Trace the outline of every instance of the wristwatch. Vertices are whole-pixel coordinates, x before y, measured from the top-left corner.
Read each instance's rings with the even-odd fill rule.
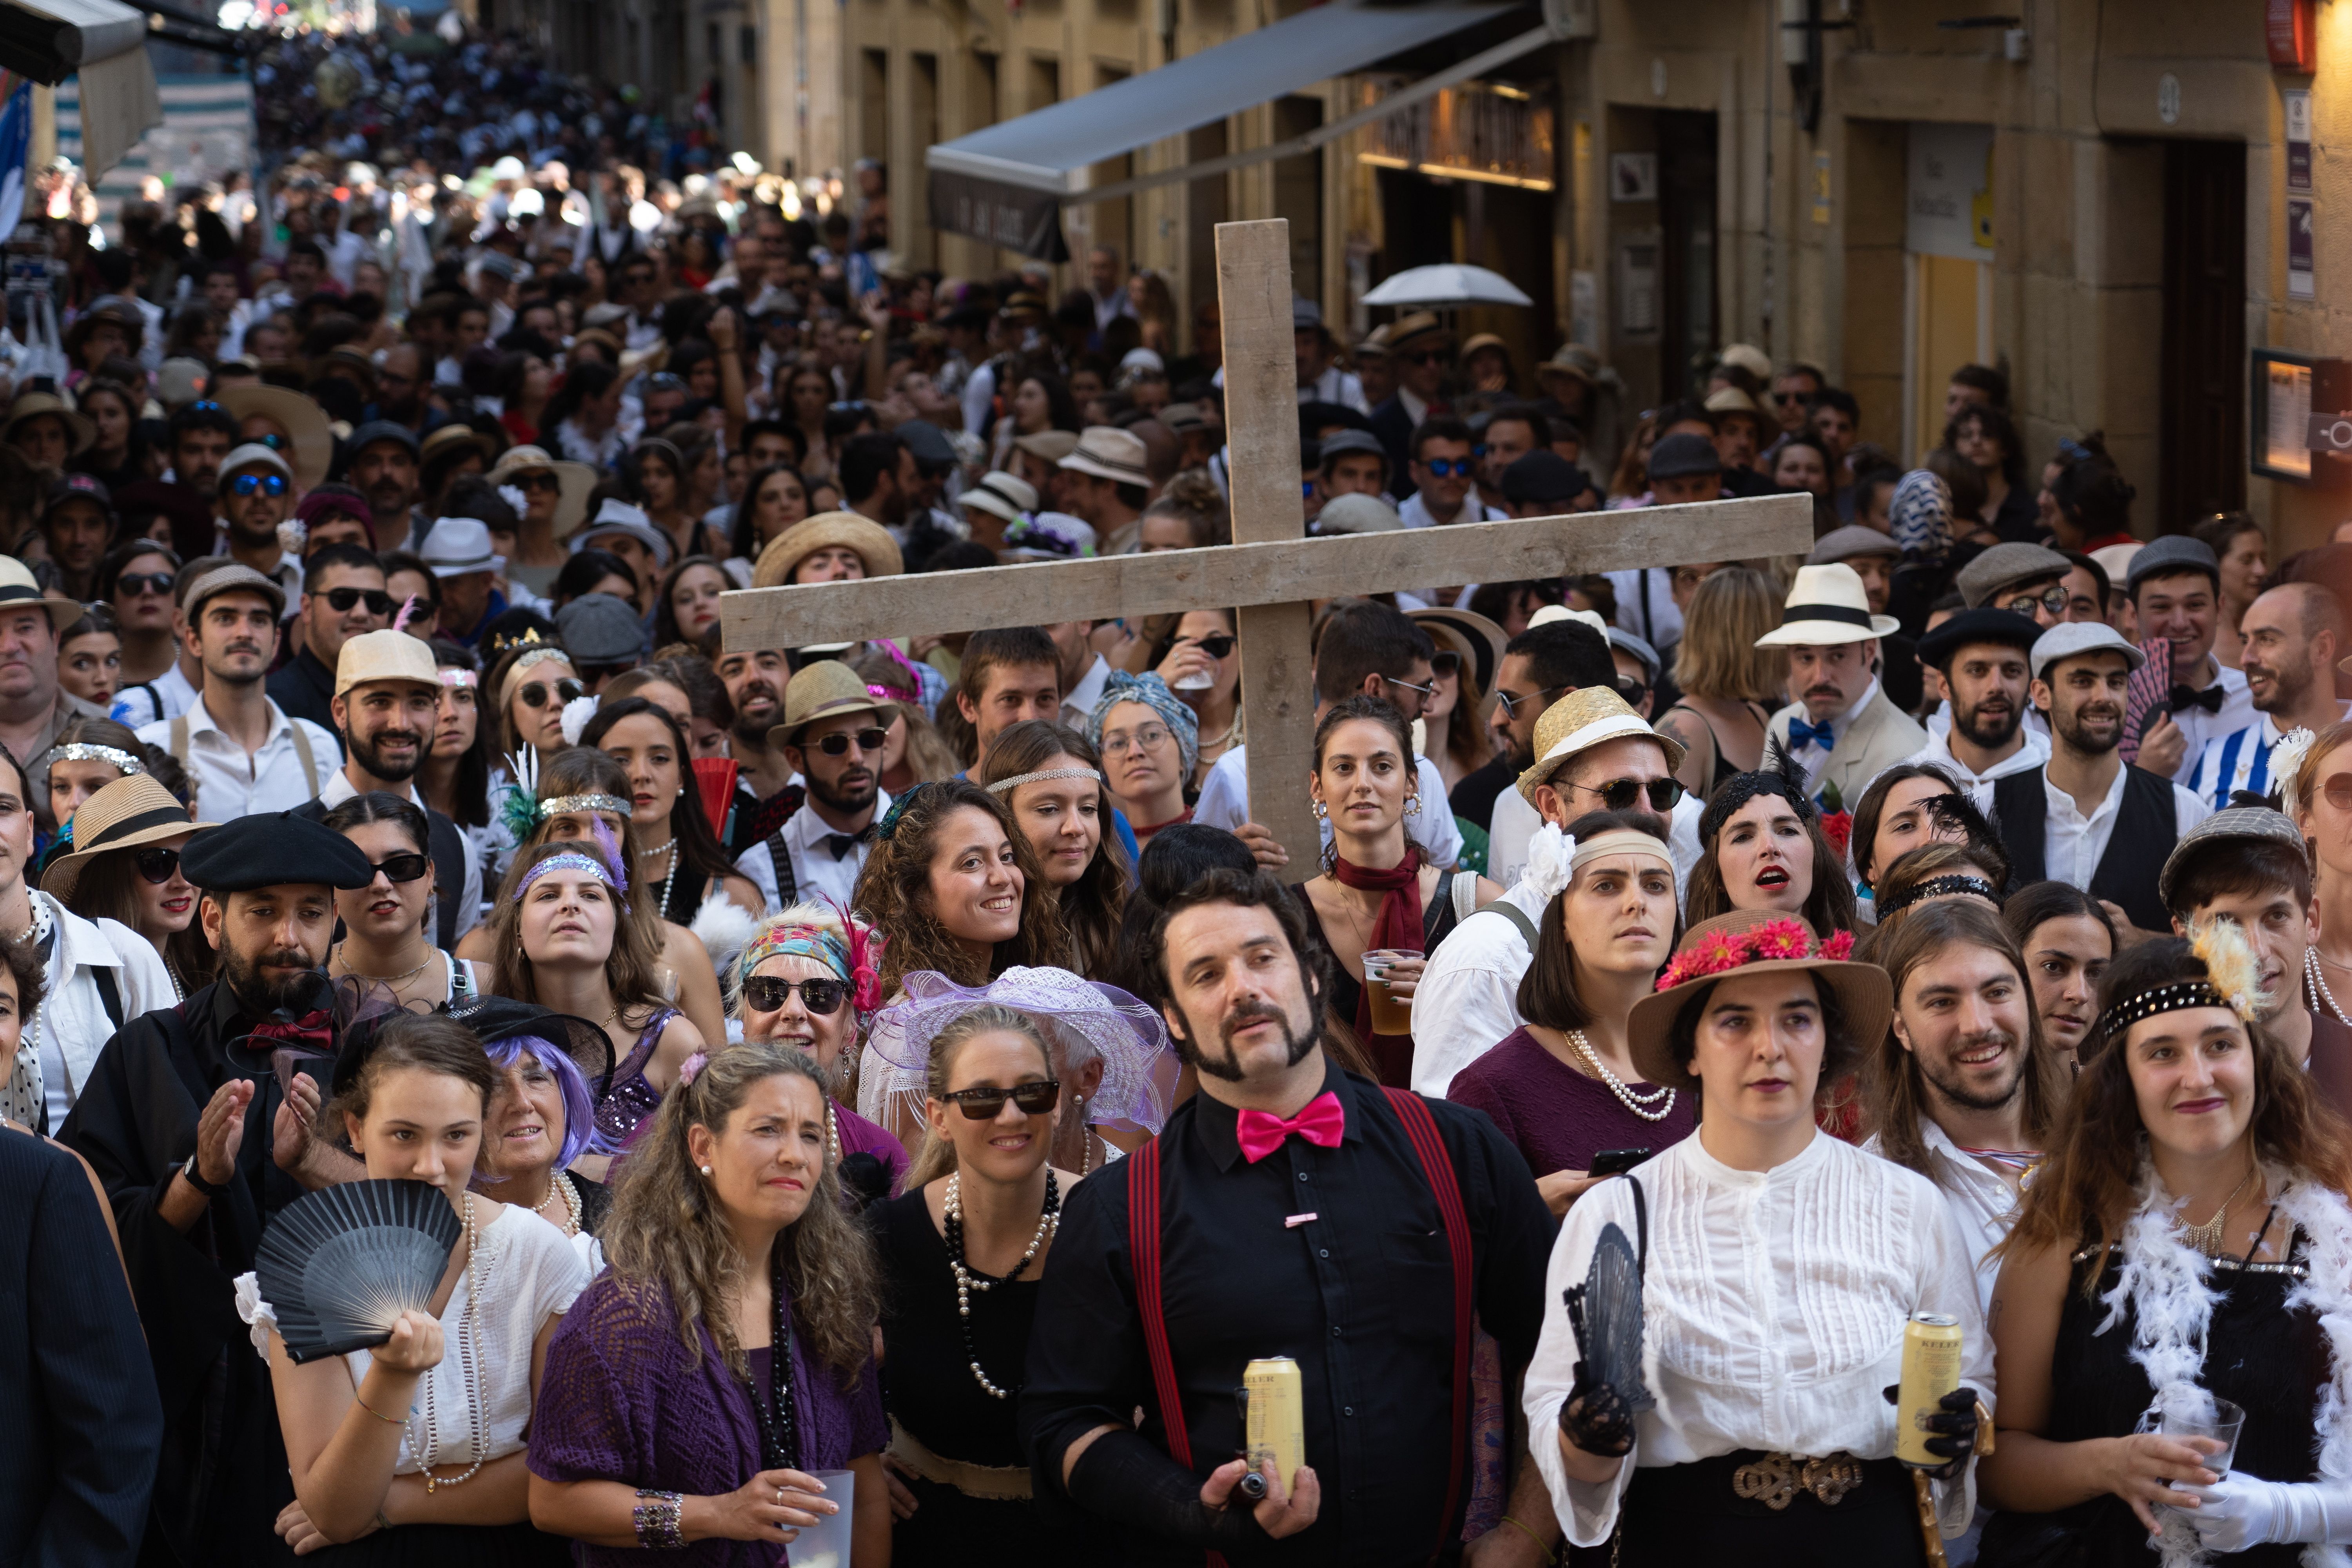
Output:
[[[211,1183],[201,1174],[196,1155],[192,1154],[182,1168],[182,1173],[190,1184],[208,1199],[215,1198],[228,1190],[226,1184]]]

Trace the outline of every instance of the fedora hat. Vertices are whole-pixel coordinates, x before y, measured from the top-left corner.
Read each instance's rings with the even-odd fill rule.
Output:
[[[65,330],[61,343],[67,354],[78,360],[84,343],[98,325],[113,324],[123,333],[126,354],[137,358],[143,344],[146,328],[142,311],[120,298],[107,298],[93,304]]]
[[[1853,1042],[1872,1047],[1887,1033],[1894,1013],[1891,980],[1884,968],[1850,960],[1852,932],[1837,932],[1822,942],[1803,919],[1773,910],[1734,910],[1696,924],[1686,932],[1653,993],[1634,1003],[1627,1024],[1628,1047],[1635,1068],[1648,1083],[1682,1089],[1695,1087],[1696,1079],[1675,1058],[1670,1036],[1682,1007],[1710,983],[1725,978],[1793,970],[1810,971],[1835,992]]]
[[[1096,426],[1081,432],[1071,453],[1058,461],[1057,467],[1124,484],[1148,488],[1150,481],[1145,468],[1146,449],[1141,439],[1129,431],[1111,426]]]
[[[70,455],[79,455],[96,442],[96,425],[55,392],[34,391],[20,395],[9,405],[4,424],[0,422],[0,439],[13,443],[17,426],[25,420],[45,415],[58,416],[68,430]]]
[[[1411,611],[1410,616],[1442,645],[1453,648],[1468,663],[1480,693],[1493,690],[1495,675],[1508,638],[1503,627],[1486,616],[1469,610],[1435,606]]]
[[[341,698],[359,685],[399,680],[439,689],[439,674],[431,647],[425,640],[405,631],[381,629],[348,637],[339,654],[333,695]]]
[[[547,450],[533,444],[510,447],[487,476],[494,487],[509,485],[525,473],[551,471],[559,482],[559,498],[553,523],[553,535],[561,540],[578,529],[586,517],[588,498],[596,482],[596,471],[591,465],[552,458]]]
[[[1033,456],[1058,464],[1072,454],[1078,447],[1079,437],[1076,433],[1058,429],[1050,429],[1015,437],[1013,447]]]
[[[488,525],[479,520],[449,515],[436,521],[416,552],[437,579],[501,570],[506,559],[495,552]]]
[[[100,854],[154,843],[217,825],[190,820],[187,808],[149,773],[130,773],[107,784],[89,795],[75,812],[71,822],[73,852],[50,863],[40,879],[41,889],[61,901],[69,900],[83,869]]]
[[[852,511],[833,511],[807,518],[774,537],[762,551],[754,567],[752,586],[766,588],[788,584],[794,568],[809,555],[823,548],[845,547],[858,554],[868,578],[901,574],[904,571],[903,556],[896,541],[879,525]]]
[[[0,613],[29,604],[38,604],[46,608],[55,631],[63,632],[86,612],[80,603],[40,587],[26,564],[14,555],[0,555]]]
[[[986,475],[975,485],[964,490],[957,499],[957,504],[984,510],[1008,522],[1019,522],[1036,510],[1039,500],[1034,488],[1026,481],[1006,472],[994,471]]]
[[[1801,566],[1790,592],[1781,626],[1758,638],[1757,647],[1814,646],[1853,642],[1888,636],[1898,630],[1900,623],[1894,617],[1871,614],[1865,587],[1857,572],[1843,563]]]
[[[316,401],[291,389],[258,383],[237,383],[219,389],[216,400],[240,425],[250,416],[268,417],[284,429],[291,449],[285,453],[292,471],[293,482],[305,492],[325,480],[334,457],[334,437],[327,414]]]
[[[1407,314],[1391,324],[1387,342],[1393,354],[1404,355],[1414,352],[1417,340],[1431,339],[1432,342],[1418,344],[1423,350],[1450,344],[1454,336],[1434,311],[1423,310]]]
[[[595,539],[619,532],[634,539],[652,553],[659,569],[667,571],[676,552],[674,542],[664,530],[655,526],[645,510],[610,495],[601,504],[595,517],[582,529],[575,530],[568,548],[574,552],[594,546]]]
[[[793,675],[786,686],[783,720],[770,730],[767,742],[772,746],[797,745],[801,730],[819,720],[863,712],[879,716],[879,721],[887,724],[899,710],[896,703],[872,695],[863,677],[837,659],[824,658],[808,663]]]
[[[1535,791],[1578,753],[1608,741],[1631,736],[1654,741],[1664,751],[1669,774],[1681,769],[1686,751],[1679,742],[1652,728],[1612,687],[1583,687],[1560,698],[1543,712],[1535,728],[1534,745],[1537,761],[1520,773],[1517,786],[1523,798],[1535,805]]]

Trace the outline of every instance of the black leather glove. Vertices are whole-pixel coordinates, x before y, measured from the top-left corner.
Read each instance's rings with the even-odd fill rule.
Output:
[[[1979,1426],[1979,1412],[1982,1396],[1965,1384],[1941,1397],[1937,1413],[1926,1418],[1926,1429],[1934,1434],[1922,1444],[1927,1451],[1946,1459],[1948,1463],[1922,1472],[1937,1480],[1953,1479],[1974,1453]],[[1900,1385],[1889,1385],[1882,1393],[1889,1405],[1897,1404]]]

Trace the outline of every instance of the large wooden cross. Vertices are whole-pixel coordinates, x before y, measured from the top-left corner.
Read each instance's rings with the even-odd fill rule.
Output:
[[[1309,654],[1310,600],[1412,588],[1433,582],[1505,582],[1804,552],[1812,543],[1811,499],[1790,495],[1327,538],[1304,538],[1287,221],[1276,218],[1216,226],[1234,544],[1230,546],[992,567],[940,576],[922,574],[730,592],[721,596],[723,647],[732,652],[1085,619],[1128,618],[1225,606],[1237,611],[1252,816],[1288,848],[1293,879],[1315,874],[1319,831],[1307,797],[1314,700]]]

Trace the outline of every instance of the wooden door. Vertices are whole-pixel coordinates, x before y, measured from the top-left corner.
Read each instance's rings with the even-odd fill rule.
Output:
[[[2245,251],[2246,149],[2241,142],[2181,141],[2166,145],[2164,243],[2164,335],[2162,347],[2158,531],[2181,531],[2210,513],[2242,507],[2245,490]]]

